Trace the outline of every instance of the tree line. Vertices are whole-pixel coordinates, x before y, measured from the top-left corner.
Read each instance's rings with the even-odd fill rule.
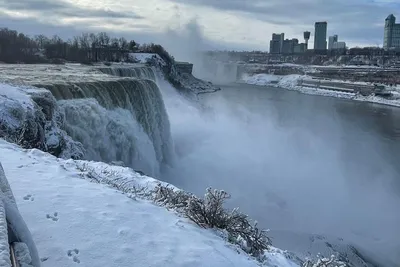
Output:
[[[87,63],[99,61],[115,61],[128,60],[127,56],[128,52],[132,52],[140,50],[148,50],[156,45],[153,44],[141,46],[133,40],[128,40],[123,37],[117,38],[112,38],[106,32],[94,33],[83,33],[79,36],[75,36],[71,39],[65,40],[56,35],[52,37],[48,37],[44,35],[38,35],[31,37],[13,30],[3,27],[0,31],[0,61],[6,63],[61,63],[66,61],[73,62]]]

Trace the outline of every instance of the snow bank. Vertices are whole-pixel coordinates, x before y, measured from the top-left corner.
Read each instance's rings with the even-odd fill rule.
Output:
[[[302,86],[298,86],[298,80],[304,80],[311,79],[311,77],[307,75],[290,75],[282,76],[270,74],[257,74],[252,76],[246,75],[243,76],[240,82],[253,85],[264,86],[270,86],[284,88],[289,90],[293,90],[301,92],[305,94],[317,95],[335,97],[355,100],[358,101],[382,104],[400,107],[400,87],[387,88],[392,93],[394,97],[390,99],[386,99],[378,96],[364,96],[360,95],[350,92],[345,92],[322,89],[317,88],[313,88]],[[356,82],[353,84],[366,84],[368,83],[362,82]],[[333,82],[344,82],[337,80],[330,80]]]
[[[154,186],[158,181],[149,177],[140,175],[128,168],[108,165],[104,163],[79,161],[58,159],[44,152],[37,150],[23,150],[17,146],[0,139],[0,160],[3,164],[21,212],[30,228],[42,258],[42,266],[67,267],[79,262],[81,266],[112,266],[125,267],[132,266],[208,266],[236,266],[245,267],[256,266],[260,264],[236,247],[228,243],[213,231],[200,228],[189,220],[143,199],[131,197],[107,185],[111,181],[122,186],[144,185],[150,187]],[[265,266],[296,266],[282,251],[273,248],[268,254]],[[104,174],[100,177],[109,177],[110,181],[91,179],[85,169]],[[88,179],[95,181],[102,184],[90,183]]]
[[[273,86],[284,87],[288,89],[293,89],[297,87],[297,84],[300,79],[304,79],[308,77],[309,76],[303,75],[299,75],[295,74],[282,76],[278,75],[268,74],[257,74],[251,76],[247,75],[243,76],[242,81],[243,82],[248,84],[264,86]]]

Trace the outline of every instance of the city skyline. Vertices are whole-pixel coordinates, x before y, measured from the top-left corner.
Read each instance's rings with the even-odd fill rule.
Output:
[[[284,2],[276,0],[265,1],[261,0],[246,1],[216,0],[122,0],[118,1],[106,0],[98,0],[94,7],[89,0],[38,0],[26,2],[25,0],[3,0],[0,4],[1,26],[24,32],[30,35],[42,33],[49,35],[58,34],[64,38],[70,37],[84,31],[106,31],[116,35],[123,35],[129,38],[133,38],[139,42],[171,42],[168,38],[172,33],[181,38],[179,31],[186,31],[186,38],[200,48],[234,49],[239,50],[268,50],[270,37],[275,31],[284,32],[288,36],[302,40],[303,31],[311,31],[314,36],[314,22],[319,21],[328,21],[327,37],[337,33],[350,47],[359,46],[383,46],[383,34],[384,20],[390,13],[400,16],[400,3],[395,0],[355,0],[350,2],[343,0],[333,1],[311,0],[289,0]],[[313,35],[308,48],[313,48]]]

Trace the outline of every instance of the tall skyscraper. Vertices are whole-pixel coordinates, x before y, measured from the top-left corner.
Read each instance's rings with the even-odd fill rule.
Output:
[[[272,35],[272,39],[270,42],[270,53],[273,54],[278,54],[282,53],[284,38],[284,33],[279,34],[273,33]]]
[[[392,14],[391,14],[386,18],[385,22],[384,33],[384,39],[383,48],[386,50],[394,48],[395,49],[399,48],[400,50],[400,24],[396,24],[396,17]]]
[[[327,48],[327,40],[326,42],[327,34],[327,22],[316,22],[315,25],[314,45],[314,50],[326,50]]]
[[[334,43],[338,42],[338,35],[334,35],[329,37],[328,46],[328,50],[332,50],[334,45]]]

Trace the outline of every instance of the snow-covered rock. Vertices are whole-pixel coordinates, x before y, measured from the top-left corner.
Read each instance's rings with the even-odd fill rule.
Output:
[[[94,171],[124,186],[143,185],[153,187],[158,181],[152,178],[141,175],[128,168],[101,163],[60,159],[38,150],[26,150],[0,139],[0,160],[4,165],[6,173],[22,214],[31,230],[42,260],[42,267],[50,266],[65,267],[80,263],[80,266],[116,266],[120,267],[137,266],[208,266],[238,266],[243,267],[260,266],[260,263],[251,258],[245,253],[219,236],[214,231],[201,228],[187,219],[154,204],[150,201],[124,194],[109,185],[111,181],[91,179],[86,170]],[[266,254],[265,266],[298,266],[295,262],[291,261],[282,250],[273,248]]]
[[[62,129],[64,121],[63,114],[59,112],[55,98],[48,90],[42,89],[19,86],[19,87],[1,83],[0,88],[0,137],[20,145],[25,148],[37,148],[51,153],[57,156],[67,158],[71,157],[77,159],[82,158],[84,154],[84,149],[81,143],[72,140]]]
[[[140,63],[148,63],[151,59],[155,58],[159,61],[162,66],[165,66],[166,64],[164,61],[158,54],[154,53],[129,53],[129,58],[135,62]]]

